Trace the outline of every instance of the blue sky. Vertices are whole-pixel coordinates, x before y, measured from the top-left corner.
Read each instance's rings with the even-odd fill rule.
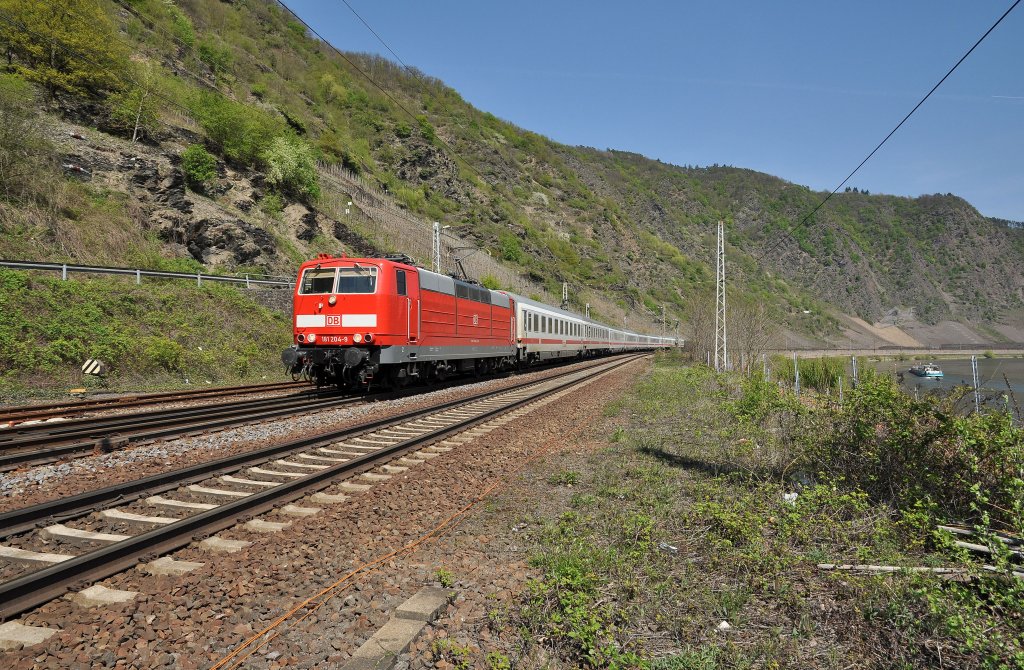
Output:
[[[404,62],[444,81],[478,108],[563,143],[633,151],[677,165],[725,164],[759,170],[820,190],[830,190],[848,174],[1011,4],[1012,0],[866,2],[633,2],[534,0],[510,2],[348,0]],[[986,215],[1024,221],[1024,5],[1017,8],[851,181],[850,185],[899,196],[952,192],[967,199]],[[389,54],[340,0],[290,0],[288,4],[330,41],[343,50]]]

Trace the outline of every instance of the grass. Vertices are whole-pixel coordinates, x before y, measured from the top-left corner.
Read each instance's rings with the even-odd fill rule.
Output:
[[[281,379],[280,352],[291,342],[288,316],[261,308],[236,288],[208,284],[200,287],[177,281],[147,281],[140,285],[116,279],[73,279],[68,281],[16,271],[0,270],[0,374],[0,394],[6,397],[30,393],[35,389],[64,389],[84,383],[79,367],[86,358],[101,358],[112,368],[105,384],[112,389],[181,385],[187,378],[192,384],[237,382],[264,378]]]
[[[611,408],[605,449],[561,460],[545,484],[563,487],[567,472],[575,475],[569,507],[559,518],[547,519],[530,561],[541,573],[525,590],[518,619],[524,646],[541,644],[551,667],[747,668],[946,667],[971,668],[1024,668],[1024,593],[1015,580],[980,575],[966,582],[945,581],[929,574],[864,575],[820,570],[818,563],[955,566],[976,570],[976,565],[935,531],[936,509],[870,493],[862,487],[807,469],[806,441],[829,437],[819,409],[804,406],[765,382],[718,375],[706,369],[684,367],[670,356],[661,356],[651,374],[639,382],[634,395]],[[810,428],[826,433],[808,437]]]

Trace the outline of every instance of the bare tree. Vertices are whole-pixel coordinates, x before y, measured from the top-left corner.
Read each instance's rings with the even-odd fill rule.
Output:
[[[727,314],[728,326],[730,337],[730,352],[739,357],[745,372],[749,371],[754,362],[771,348],[780,331],[778,323],[772,319],[764,303],[754,298],[738,299],[733,298],[731,312]]]
[[[727,299],[726,315],[729,351],[733,363],[731,368],[749,370],[755,361],[771,348],[779,332],[779,326],[772,318],[764,303],[753,298],[730,295]],[[699,363],[707,363],[709,356],[713,359],[715,348],[715,299],[711,288],[692,294],[687,307],[691,329],[690,339],[694,360]]]
[[[698,363],[707,363],[710,354],[712,359],[715,345],[715,298],[712,290],[708,289],[691,294],[686,309],[689,319],[691,333],[688,341],[692,347],[694,361]]]

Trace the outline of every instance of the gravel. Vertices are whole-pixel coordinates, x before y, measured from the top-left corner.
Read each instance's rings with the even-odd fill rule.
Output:
[[[439,390],[393,400],[379,401],[331,410],[313,411],[308,414],[227,429],[212,433],[143,444],[101,455],[83,457],[56,464],[41,466],[0,474],[0,512],[11,510],[158,473],[319,433],[338,429],[490,390],[497,390],[536,378],[543,378],[584,364],[576,364],[556,370],[545,370]]]
[[[326,506],[314,517],[294,518],[271,512],[260,519],[293,522],[289,529],[273,535],[248,532],[237,526],[217,535],[254,543],[236,554],[209,554],[192,545],[172,554],[175,559],[206,562],[204,568],[179,577],[154,577],[131,569],[100,583],[109,588],[139,591],[136,601],[124,605],[87,609],[61,598],[23,616],[22,623],[60,628],[60,632],[45,643],[29,649],[0,653],[0,667],[16,668],[111,667],[207,668],[297,605],[330,587],[354,568],[414,542],[472,502],[492,483],[512,483],[502,495],[477,504],[469,518],[409,552],[389,558],[323,599],[319,608],[304,608],[276,630],[269,643],[244,660],[242,666],[261,669],[337,667],[390,617],[395,608],[445,569],[454,574],[456,598],[410,654],[399,660],[402,668],[446,667],[444,661],[434,664],[430,641],[444,636],[466,641],[481,652],[511,649],[514,640],[487,625],[489,611],[512,606],[531,573],[522,554],[523,538],[533,530],[517,510],[517,504],[559,504],[547,485],[533,491],[539,460],[517,477],[511,475],[539,450],[564,448],[572,443],[572,435],[599,423],[601,407],[629,387],[642,363],[635,363],[535,409],[526,416],[350,497],[344,504]],[[397,401],[394,411],[521,381],[497,380]],[[226,442],[225,434],[240,432],[251,442],[251,430],[263,435],[269,425],[228,431],[206,438]],[[302,419],[307,429],[324,427],[323,413]],[[354,421],[353,415],[341,412],[331,421]],[[138,461],[127,461],[126,467],[139,477]],[[204,457],[219,450],[204,443]],[[352,408],[363,418],[370,408]],[[295,504],[317,507],[307,499]],[[557,464],[557,455],[543,458]],[[112,454],[91,461],[126,455]],[[483,665],[483,655],[473,655]]]

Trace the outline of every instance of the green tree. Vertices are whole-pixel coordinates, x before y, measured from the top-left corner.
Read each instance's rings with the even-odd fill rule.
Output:
[[[0,198],[9,202],[24,202],[44,193],[42,185],[46,181],[41,177],[52,173],[54,150],[43,138],[36,110],[36,96],[32,86],[16,75],[0,75]]]
[[[124,90],[113,94],[107,100],[110,122],[114,129],[130,137],[133,143],[144,137],[152,137],[159,125],[157,100],[154,94],[156,83],[152,68],[148,63],[136,68],[136,74],[133,78],[134,83]]]
[[[6,51],[9,67],[29,80],[42,84],[51,92],[63,91],[96,95],[123,88],[127,64],[126,52],[118,39],[114,24],[96,0],[0,0],[0,45]]]
[[[314,150],[305,141],[293,136],[278,136],[273,139],[269,147],[261,156],[262,161],[266,167],[267,182],[276,187],[299,196],[317,199],[320,193]]]

